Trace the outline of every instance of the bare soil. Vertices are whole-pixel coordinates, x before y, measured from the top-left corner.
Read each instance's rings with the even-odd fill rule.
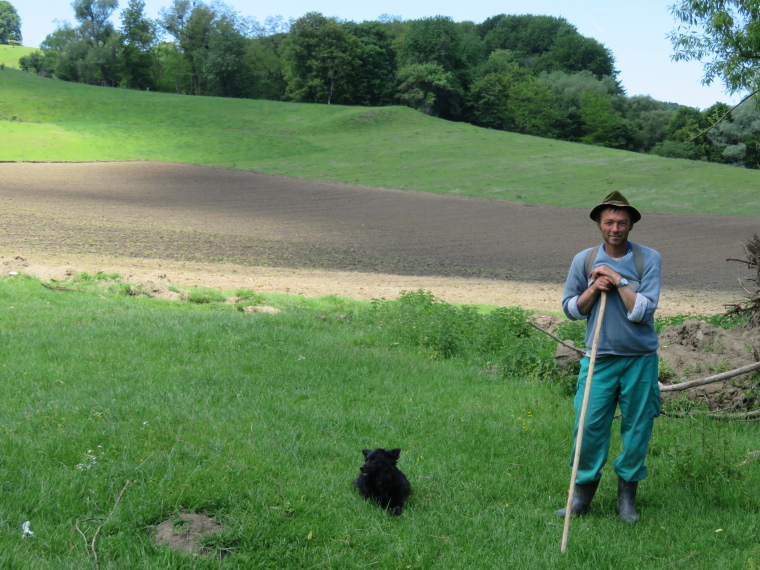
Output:
[[[660,376],[664,383],[671,384],[708,377],[749,365],[760,361],[760,331],[756,328],[745,330],[725,330],[696,319],[690,319],[679,325],[669,327],[659,335],[660,347],[659,354],[661,359]],[[666,392],[666,398],[678,398],[685,397],[693,401],[702,402],[711,412],[726,411],[739,411],[754,408],[760,399],[760,385],[756,388],[760,375],[752,373],[690,389],[686,392]]]
[[[5,271],[21,270],[44,278],[82,271],[118,272],[130,281],[166,280],[178,285],[232,289],[241,288],[314,296],[335,295],[361,299],[394,298],[403,290],[427,289],[445,301],[473,304],[514,305],[541,311],[559,311],[563,281],[573,255],[600,240],[587,211],[349,185],[181,164],[130,162],[126,163],[0,163],[0,261]],[[647,214],[635,228],[631,239],[658,249],[664,258],[664,279],[659,314],[716,314],[743,297],[737,279],[744,274],[742,266],[725,260],[742,255],[741,243],[757,231],[758,218]]]
[[[182,513],[171,519],[167,520],[158,525],[155,530],[154,539],[156,543],[187,555],[206,556],[210,554],[204,546],[204,541],[223,530],[221,525],[208,515],[193,513]]]

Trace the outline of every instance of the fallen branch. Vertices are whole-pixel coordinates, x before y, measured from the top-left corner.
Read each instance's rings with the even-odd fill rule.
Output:
[[[54,286],[41,282],[41,285],[46,288],[52,290],[66,291],[70,291],[79,292],[75,289],[74,289],[62,286]]]
[[[760,410],[754,410],[754,411],[742,413],[731,414],[715,415],[710,416],[721,419],[744,419],[757,417],[760,418]]]
[[[543,329],[539,327],[534,323],[529,321],[529,325],[530,324],[535,328],[558,342],[564,346],[573,350],[577,352],[582,355],[586,355],[586,351],[579,348],[560,339],[554,335]]]
[[[719,413],[700,410],[694,410],[686,412],[671,413],[668,417],[672,418],[677,417],[697,416],[697,415],[713,419],[726,420],[737,420],[760,421],[760,410],[756,410],[749,412],[738,413],[720,412]],[[758,418],[756,419],[749,419],[751,418]]]
[[[665,392],[670,391],[679,391],[724,380],[756,370],[760,370],[760,361],[752,364],[739,368],[719,374],[691,381],[684,382],[679,384],[665,385],[660,384],[660,390]]]
[[[687,561],[696,555],[697,555],[697,551],[693,552],[687,556],[679,560],[670,563],[657,569],[658,570],[663,570],[670,567],[674,566],[677,564],[683,563]]]

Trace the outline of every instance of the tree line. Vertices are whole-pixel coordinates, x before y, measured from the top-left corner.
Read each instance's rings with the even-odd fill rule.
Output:
[[[477,23],[437,16],[411,20],[385,15],[374,21],[342,21],[313,11],[287,23],[282,17],[269,18],[263,23],[242,16],[223,3],[198,0],[174,0],[153,20],[145,16],[143,0],[131,0],[120,14],[121,26],[117,29],[110,20],[119,8],[118,0],[75,0],[72,4],[76,24],[60,23],[36,51],[20,59],[21,69],[59,79],[97,85],[185,94],[365,106],[406,105],[429,115],[495,129],[671,157],[704,160],[754,168],[760,167],[760,113],[749,100],[716,127],[702,133],[730,108],[721,102],[703,111],[645,96],[628,97],[621,85],[612,52],[597,40],[583,36],[563,17],[500,14]]]

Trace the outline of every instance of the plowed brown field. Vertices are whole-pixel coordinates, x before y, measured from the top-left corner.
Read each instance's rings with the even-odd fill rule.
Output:
[[[600,241],[598,231],[588,217],[588,211],[535,206],[481,199],[356,186],[180,164],[135,162],[123,163],[0,163],[0,261],[5,271],[20,270],[46,277],[67,271],[117,271],[130,280],[167,279],[176,284],[319,295],[332,294],[357,298],[394,297],[402,290],[428,289],[441,298],[453,302],[517,305],[540,310],[558,311],[564,277],[574,254]],[[635,241],[655,248],[663,255],[664,277],[661,314],[721,312],[724,303],[743,298],[737,279],[748,274],[740,264],[725,261],[743,255],[742,242],[758,231],[760,218],[645,214],[630,236]],[[600,188],[600,199],[610,190]],[[628,196],[635,205],[635,193]]]

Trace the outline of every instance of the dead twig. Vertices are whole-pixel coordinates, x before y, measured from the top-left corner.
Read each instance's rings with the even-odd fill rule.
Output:
[[[687,556],[679,560],[670,563],[658,568],[657,570],[663,570],[667,568],[671,567],[677,564],[683,563],[687,561],[691,558],[697,555],[697,551],[693,552]]]
[[[97,570],[99,567],[97,552],[95,546],[98,535],[103,526],[105,526],[113,515],[117,508],[125,492],[131,481],[127,480],[124,486],[118,496],[110,513],[106,519],[98,519],[98,518],[78,520],[75,524],[76,529],[84,539],[86,552],[92,554],[95,567]],[[94,520],[102,520],[103,522],[99,525],[94,534],[90,544],[87,543],[87,536],[79,529],[79,522],[90,521]]]
[[[692,142],[696,139],[704,135],[708,132],[714,128],[724,120],[731,112],[737,108],[746,101],[759,92],[754,91],[748,95],[744,98],[737,104],[724,113],[724,114],[711,125],[707,128],[690,138],[687,142]]]
[[[43,282],[41,282],[41,285],[46,288],[51,290],[66,291],[78,292],[77,290],[72,288],[61,286],[53,286]]]
[[[760,455],[760,451],[752,451],[754,452],[749,452],[747,455],[747,459],[746,459],[742,462],[738,464],[738,466],[742,466],[747,464],[755,460],[754,456]]]
[[[669,415],[661,413],[661,415],[665,415],[671,419],[678,417],[697,416],[707,417],[712,419],[729,420],[737,420],[760,421],[760,410],[755,410],[748,412],[731,413],[727,411],[712,412],[704,410],[692,410],[692,411],[672,413]],[[759,419],[749,419],[757,417]]]
[[[566,347],[576,351],[582,355],[586,355],[586,351],[564,341],[533,323],[529,321],[529,323],[535,328],[558,342]]]
[[[695,429],[701,431],[706,431],[705,429],[689,424],[678,419],[679,417],[683,417],[687,414],[681,414],[673,415],[669,413],[664,412],[660,412],[660,416],[682,424],[692,429]]]

